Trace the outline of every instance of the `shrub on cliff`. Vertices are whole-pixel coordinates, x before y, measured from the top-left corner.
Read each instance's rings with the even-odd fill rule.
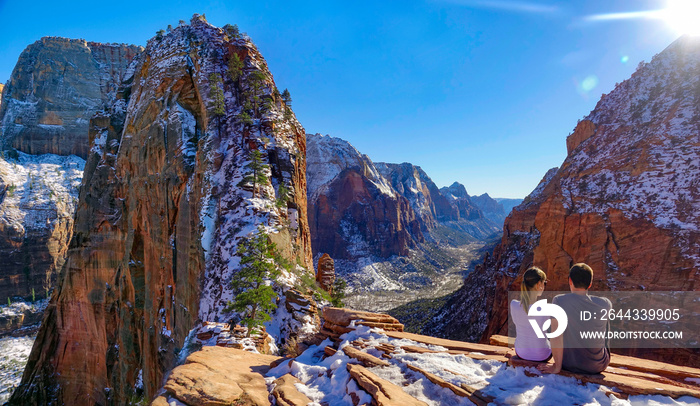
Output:
[[[255,235],[240,242],[237,249],[237,253],[241,258],[240,264],[241,268],[234,276],[230,285],[237,294],[232,302],[228,303],[227,311],[235,311],[245,313],[241,323],[248,327],[248,337],[254,328],[271,319],[269,312],[277,307],[275,300],[277,296],[272,287],[268,284],[270,280],[274,280],[281,274],[274,258],[280,256],[276,249],[276,245],[270,241],[261,225]]]

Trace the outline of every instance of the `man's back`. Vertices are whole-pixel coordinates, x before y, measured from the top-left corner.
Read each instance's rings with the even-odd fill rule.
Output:
[[[563,334],[563,355],[562,368],[577,373],[599,373],[609,365],[610,355],[604,335],[608,329],[608,321],[602,319],[604,309],[609,310],[612,306],[608,299],[584,294],[570,293],[556,296],[552,302],[563,308],[568,317],[568,326]],[[583,311],[589,312],[590,320],[582,320],[581,315]],[[586,334],[589,332],[599,336],[592,338],[582,338],[582,333]]]

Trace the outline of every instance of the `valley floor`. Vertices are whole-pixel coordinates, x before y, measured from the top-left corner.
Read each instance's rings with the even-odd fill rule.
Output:
[[[473,262],[479,259],[485,243],[470,243],[458,247],[444,246],[439,246],[440,258],[436,260],[436,254],[425,249],[413,251],[404,265],[408,265],[412,268],[420,271],[425,283],[404,284],[398,289],[379,289],[371,291],[356,291],[348,295],[343,301],[347,307],[354,309],[373,312],[384,312],[413,301],[421,299],[433,299],[445,296],[460,288],[467,273],[473,269]],[[396,261],[386,261],[374,263],[365,267],[363,271],[369,278],[371,271],[391,268],[394,273],[400,273],[402,266],[397,266]],[[377,272],[380,276],[388,271]]]

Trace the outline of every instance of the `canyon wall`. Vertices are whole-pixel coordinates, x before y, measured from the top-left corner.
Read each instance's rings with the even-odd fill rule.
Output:
[[[549,282],[547,289],[568,291],[568,268],[576,262],[587,262],[594,270],[593,290],[629,290],[692,291],[700,288],[700,145],[700,39],[681,38],[636,71],[631,78],[616,86],[611,93],[603,96],[593,111],[580,122],[567,140],[568,155],[561,167],[550,170],[535,190],[506,219],[501,242],[477,269],[467,277],[463,287],[451,299],[424,331],[429,334],[474,341],[486,341],[491,334],[505,334],[507,327],[508,291],[518,291],[523,272],[531,265],[540,266],[547,274]],[[681,363],[671,355],[667,360]],[[676,358],[688,356],[678,351]]]
[[[263,227],[287,259],[311,270],[311,248],[306,210],[305,145],[304,131],[280,96],[266,63],[250,39],[229,28],[219,29],[195,14],[191,22],[150,40],[122,81],[107,109],[96,114],[89,123],[90,146],[79,198],[73,235],[64,264],[20,385],[9,404],[124,404],[133,397],[153,398],[166,373],[176,364],[190,332],[199,321],[229,321],[226,305],[233,296],[229,283],[239,264],[238,241]],[[259,151],[266,181],[246,182],[254,151]],[[230,60],[237,58],[243,62],[242,69],[231,68]]]
[[[433,283],[440,275],[440,269],[457,266],[454,247],[484,240],[497,235],[498,226],[487,219],[469,199],[443,194],[422,169],[409,163],[396,164],[375,162],[342,139],[316,134],[307,134],[307,165],[309,214],[314,258],[328,253],[335,261],[335,268],[339,275],[348,280],[350,290],[365,292],[393,290],[419,289]]]
[[[55,281],[56,273],[63,265],[72,233],[73,221],[80,183],[89,147],[88,136],[88,122],[92,115],[114,97],[117,85],[127,72],[129,63],[142,48],[128,45],[104,44],[53,37],[45,37],[26,48],[22,53],[4,91],[4,101],[0,106],[0,143],[4,151],[0,157],[0,256],[6,259],[0,267],[0,300],[4,303],[8,298],[21,297],[25,299],[45,297]]]
[[[49,153],[60,155],[76,155],[86,160],[89,151],[88,136],[88,123],[93,114],[104,107],[114,96],[117,87],[124,77],[129,64],[143,48],[137,46],[121,44],[105,44],[55,37],[44,37],[28,47],[22,52],[5,89],[5,99],[0,112],[0,125],[2,129],[1,146],[3,150],[13,148],[28,154],[37,155]]]

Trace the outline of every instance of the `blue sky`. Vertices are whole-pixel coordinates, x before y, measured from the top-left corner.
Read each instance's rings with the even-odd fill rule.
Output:
[[[566,154],[565,139],[579,120],[593,109],[599,97],[632,74],[641,60],[648,61],[680,35],[661,20],[637,19],[591,21],[591,15],[661,9],[665,1],[555,1],[465,0],[305,2],[283,1],[185,1],[55,2],[0,0],[0,81],[5,82],[25,46],[47,35],[144,45],[158,30],[191,18],[193,13],[205,13],[209,22],[216,25],[235,24],[251,36],[267,60],[279,88],[288,88],[292,94],[294,111],[307,132],[328,134],[348,140],[374,161],[409,162],[422,167],[440,187],[456,181],[464,184],[471,195],[487,192],[494,197],[525,197],[549,168],[560,165]]]

